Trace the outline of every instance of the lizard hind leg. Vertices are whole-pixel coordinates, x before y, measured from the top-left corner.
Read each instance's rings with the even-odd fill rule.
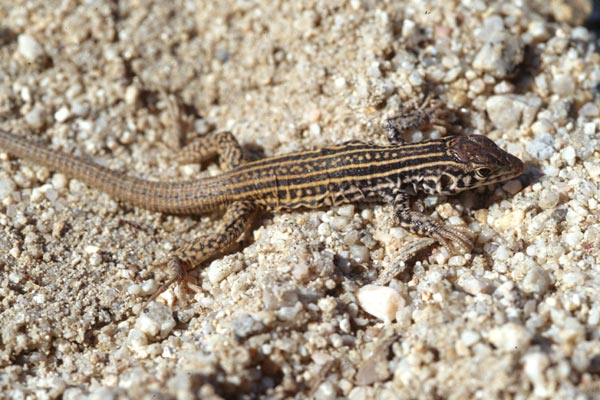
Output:
[[[243,151],[240,145],[231,132],[224,131],[222,132],[216,132],[194,140],[179,151],[176,158],[179,163],[200,163],[207,162],[218,156],[220,167],[223,171],[231,170],[243,163],[244,159]]]
[[[170,278],[151,298],[152,301],[174,283],[188,281],[188,272],[218,255],[227,251],[245,231],[252,218],[257,210],[255,205],[250,202],[239,201],[231,204],[227,209],[223,217],[224,224],[220,227],[218,231],[207,236],[201,236],[185,244],[174,253],[166,262],[166,266],[169,270]]]

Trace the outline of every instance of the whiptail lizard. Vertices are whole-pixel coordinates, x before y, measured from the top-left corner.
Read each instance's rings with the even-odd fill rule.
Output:
[[[429,194],[454,194],[465,190],[514,178],[523,172],[523,164],[520,159],[502,150],[490,139],[478,135],[450,137],[416,143],[394,143],[384,146],[354,141],[317,149],[304,150],[251,162],[244,162],[242,148],[230,132],[212,134],[190,144],[180,152],[179,162],[204,162],[218,156],[223,174],[180,182],[154,182],[123,175],[87,160],[52,150],[0,129],[0,150],[35,162],[64,173],[131,205],[155,211],[174,214],[196,214],[218,209],[225,209],[222,228],[211,235],[202,235],[175,251],[166,264],[175,274],[168,284],[185,276],[187,272],[228,248],[242,235],[254,213],[260,210],[278,211],[335,206],[346,203],[373,201],[393,204],[399,225],[413,233],[431,237],[449,249],[452,245],[465,250],[470,249],[469,231],[466,227],[444,225],[410,208],[409,199],[420,191]],[[396,136],[396,127],[407,128],[391,119],[388,128]]]

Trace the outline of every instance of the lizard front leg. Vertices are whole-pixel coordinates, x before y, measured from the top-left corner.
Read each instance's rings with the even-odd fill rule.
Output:
[[[468,252],[472,247],[470,236],[472,233],[468,228],[459,226],[450,226],[442,224],[421,213],[411,210],[410,205],[409,196],[405,193],[398,193],[394,199],[395,213],[401,227],[421,236],[427,236],[441,243],[450,253],[452,247],[456,247],[464,252]]]
[[[232,203],[227,209],[223,217],[224,223],[217,232],[211,234],[206,237],[199,237],[192,241],[185,244],[174,253],[168,260],[166,264],[171,274],[171,278],[152,296],[151,300],[155,298],[175,282],[185,280],[188,271],[195,268],[214,257],[228,250],[234,243],[245,231],[257,209],[255,205],[251,202],[240,201]]]

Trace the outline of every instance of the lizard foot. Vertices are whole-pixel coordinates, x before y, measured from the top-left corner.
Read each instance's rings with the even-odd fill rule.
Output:
[[[183,288],[189,288],[194,291],[198,291],[199,287],[193,282],[194,279],[189,276],[188,271],[188,264],[177,257],[172,257],[165,263],[159,264],[160,267],[166,267],[169,271],[170,278],[158,288],[156,292],[149,298],[148,302],[153,301],[175,283],[181,284]]]
[[[459,250],[463,253],[469,253],[473,247],[472,240],[473,233],[468,227],[452,225],[440,225],[431,235],[431,237],[440,243],[450,253],[452,253],[452,248]]]

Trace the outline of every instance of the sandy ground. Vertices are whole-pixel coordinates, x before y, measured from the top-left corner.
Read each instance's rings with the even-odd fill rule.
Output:
[[[163,215],[124,205],[61,174],[0,153],[0,393],[7,398],[308,398],[582,398],[600,396],[600,224],[599,220],[600,142],[600,62],[592,35],[580,25],[590,9],[586,2],[525,2],[521,7],[504,1],[387,2],[153,1],[0,1],[0,125],[14,133],[34,136],[56,150],[88,156],[116,170],[149,179],[172,180],[219,173],[218,166],[178,166],[173,159],[182,142],[214,130],[231,130],[253,158],[282,153],[306,147],[355,139],[385,144],[384,121],[427,93],[442,100],[458,121],[448,130],[486,135],[527,163],[526,173],[515,181],[450,198],[428,197],[417,202],[429,215],[472,228],[477,238],[472,255],[452,254],[395,226],[391,205],[356,205],[327,210],[261,215],[240,249],[194,273],[200,287],[196,295],[169,289],[155,302],[145,305],[167,274],[157,266],[177,245],[217,228],[220,214],[189,218]],[[408,141],[439,136],[443,131],[407,132]],[[377,279],[389,268],[402,272],[389,283]],[[381,300],[372,309],[359,303],[358,296]]]

